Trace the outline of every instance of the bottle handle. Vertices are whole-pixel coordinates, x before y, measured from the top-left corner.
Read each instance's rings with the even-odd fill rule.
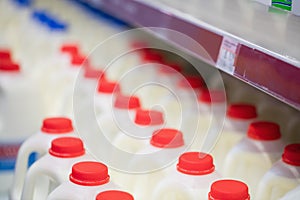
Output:
[[[18,155],[16,161],[15,167],[15,171],[12,188],[10,192],[10,199],[20,199],[23,187],[24,187],[24,181],[26,176],[27,168],[29,157],[31,153],[36,152],[40,155],[42,155],[46,153],[45,145],[36,139],[36,135],[33,135],[33,136],[27,139],[21,146],[18,152]]]
[[[24,183],[23,192],[22,190],[21,200],[25,200],[29,199],[33,200],[46,199],[48,195],[49,191],[50,182],[50,178],[52,178],[51,172],[49,169],[49,164],[44,163],[46,158],[47,160],[47,155],[46,155],[32,165],[29,169],[26,176]]]

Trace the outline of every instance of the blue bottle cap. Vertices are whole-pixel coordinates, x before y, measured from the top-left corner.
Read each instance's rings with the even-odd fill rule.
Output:
[[[48,28],[53,31],[66,31],[68,26],[66,23],[59,21],[55,19],[49,19],[47,23]]]
[[[33,1],[31,0],[14,0],[14,2],[20,6],[25,7],[30,7],[32,5]]]
[[[33,19],[42,24],[47,24],[49,20],[49,18],[46,12],[47,11],[41,10],[35,10],[34,12],[33,10],[32,17]]]

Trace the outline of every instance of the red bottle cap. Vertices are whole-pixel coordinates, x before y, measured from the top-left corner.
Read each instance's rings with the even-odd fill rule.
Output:
[[[280,128],[278,124],[271,122],[260,121],[258,122],[254,122],[249,125],[248,132],[247,134],[249,138],[256,140],[260,140],[264,141],[275,140],[279,139],[281,137]]]
[[[242,119],[253,119],[257,117],[256,108],[254,105],[246,104],[233,104],[229,106],[227,112],[227,116],[231,118]]]
[[[185,174],[194,175],[203,175],[212,173],[215,169],[215,167],[213,163],[213,159],[211,155],[205,153],[197,152],[186,152],[179,157],[179,161],[177,165],[177,170]]]
[[[146,110],[138,109],[135,116],[135,123],[139,125],[159,125],[164,123],[163,113],[159,111],[151,110]]]
[[[163,148],[173,148],[180,147],[184,145],[184,141],[182,132],[178,130],[174,129],[169,129],[166,128],[155,131],[154,134],[153,132],[150,142],[150,144],[156,147]]]
[[[61,117],[58,117],[54,118],[47,118],[43,120],[43,124],[41,129],[44,133],[53,134],[57,134],[68,133],[73,131],[73,127],[72,122],[70,119]]]
[[[72,172],[69,177],[70,181],[76,184],[84,186],[96,186],[104,184],[109,182],[110,177],[108,174],[108,169],[106,165],[102,163],[98,162],[88,161],[84,161],[86,162],[81,162],[74,164],[72,168]]]
[[[197,89],[205,87],[204,86],[204,84],[203,79],[199,76],[186,76],[186,77],[179,81],[178,86],[184,88],[190,88]]]
[[[134,197],[130,194],[126,192],[117,190],[107,190],[109,191],[105,191],[100,193],[96,196],[96,200],[134,200]]]
[[[115,108],[124,109],[133,109],[140,108],[140,102],[138,97],[134,96],[127,96],[120,94],[118,96],[117,94],[114,105]]]
[[[215,182],[211,185],[211,189],[208,195],[208,199],[211,200],[250,200],[250,197],[248,193],[248,187],[245,183],[235,180],[220,180]]]
[[[100,81],[98,83],[98,92],[100,93],[104,93],[111,94],[115,92],[117,93],[120,92],[120,85],[116,82],[111,82],[106,79],[100,79]]]
[[[84,68],[84,77],[86,78],[95,79],[99,79],[100,77],[100,81],[102,79],[105,79],[105,73],[101,70],[100,69],[96,69],[88,65]]]
[[[11,53],[9,49],[0,49],[0,60],[11,60]]]
[[[20,72],[20,68],[19,64],[15,63],[10,62],[12,61],[6,61],[6,59],[3,63],[1,60],[0,67],[0,71],[11,72]]]
[[[51,144],[51,148],[49,149],[49,153],[54,156],[57,157],[64,158],[68,158],[81,156],[85,154],[85,150],[83,144],[83,143],[79,138],[71,137],[62,137],[60,138],[54,139]]]
[[[79,53],[79,49],[78,44],[72,43],[66,43],[62,45],[60,49],[61,52],[70,54],[71,55],[78,55]]]
[[[155,52],[148,50],[144,49],[146,50],[143,50],[142,57],[143,61],[146,62],[160,63],[164,60],[163,59],[162,55],[156,52]]]
[[[71,59],[71,62],[72,66],[79,67],[82,65],[83,65],[84,62],[86,62],[86,57],[78,54],[74,54]]]
[[[300,166],[300,143],[294,143],[296,144],[291,144],[286,146],[284,150],[284,152],[282,156],[282,160],[286,163],[295,166]]]
[[[160,73],[167,74],[177,73],[182,71],[182,67],[179,65],[175,63],[162,63],[163,66],[160,66],[159,71]]]
[[[224,103],[226,100],[226,96],[225,92],[224,92],[220,90],[212,90],[210,91],[206,89],[207,90],[202,90],[198,98],[199,101],[201,102],[210,104],[211,103]]]

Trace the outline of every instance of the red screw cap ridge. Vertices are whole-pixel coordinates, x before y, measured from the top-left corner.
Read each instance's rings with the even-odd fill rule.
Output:
[[[66,43],[62,45],[60,49],[61,52],[63,53],[67,53],[71,55],[78,55],[79,53],[79,49],[78,44],[72,43]]]
[[[54,139],[51,144],[51,148],[49,149],[49,153],[54,156],[57,157],[64,158],[68,158],[81,156],[85,154],[85,150],[83,144],[83,143],[79,138],[71,137],[62,137],[60,138]]]
[[[84,161],[86,162],[81,162],[74,164],[72,168],[72,172],[69,177],[70,181],[76,184],[86,186],[95,186],[102,185],[109,182],[110,177],[108,174],[108,169],[106,165],[102,163],[98,162],[88,161]]]
[[[170,129],[164,128],[165,129],[160,129],[154,132],[152,135],[150,142],[150,144],[156,147],[163,148],[175,148],[180,147],[184,145],[184,141],[182,132],[178,130],[174,129]]]
[[[11,61],[7,60],[6,59],[3,63],[1,60],[0,67],[0,71],[10,72],[11,73],[16,72],[20,72],[20,65],[16,63],[12,63]]]
[[[59,134],[72,132],[74,130],[73,127],[72,122],[70,119],[62,117],[58,117],[54,118],[47,118],[43,120],[43,124],[41,129],[44,133],[51,134]]]
[[[134,96],[127,96],[120,94],[118,96],[117,94],[114,105],[115,108],[124,109],[133,109],[140,108],[140,102],[138,97]]]
[[[145,63],[149,62],[160,63],[163,61],[163,58],[161,54],[148,50],[144,49],[142,52],[142,58],[143,62],[147,62]]]
[[[211,200],[250,200],[250,197],[248,191],[248,187],[245,183],[235,180],[218,180],[211,185],[211,189],[208,195],[208,199]]]
[[[98,83],[98,92],[100,93],[104,93],[111,94],[115,92],[118,93],[120,92],[120,85],[116,82],[111,82],[105,79],[100,79],[100,81]]]
[[[183,78],[178,82],[178,86],[184,88],[190,88],[197,89],[202,88],[204,87],[204,83],[203,79],[199,76],[187,76]]]
[[[84,62],[86,62],[86,57],[78,54],[76,54],[72,56],[71,61],[72,66],[77,67],[81,67],[79,66],[83,65]]]
[[[254,105],[246,104],[233,104],[229,106],[227,112],[227,116],[231,118],[242,119],[253,119],[257,117],[256,107]]]
[[[224,91],[218,90],[212,90],[204,89],[206,90],[202,90],[198,98],[199,101],[205,103],[211,104],[212,103],[225,103],[226,99],[226,96]]]
[[[139,125],[160,125],[164,123],[163,113],[159,111],[151,110],[146,110],[138,109],[135,116],[135,123]]]
[[[258,122],[254,122],[250,124],[248,130],[247,134],[249,138],[256,140],[267,141],[272,140],[276,140],[280,138],[281,138],[280,128],[278,124],[272,122],[260,121]]]
[[[134,197],[130,194],[126,192],[117,190],[107,190],[109,191],[105,191],[100,193],[96,196],[96,200],[134,200]]]
[[[282,161],[286,163],[295,166],[300,166],[300,143],[293,143],[295,144],[290,144],[285,147],[284,152],[282,156]]]
[[[11,53],[9,49],[0,49],[0,60],[9,60],[10,62],[11,58]]]
[[[197,152],[186,152],[179,157],[179,161],[177,165],[177,170],[185,174],[194,175],[202,175],[209,174],[215,171],[215,167],[213,163],[213,157],[210,155],[205,153]]]

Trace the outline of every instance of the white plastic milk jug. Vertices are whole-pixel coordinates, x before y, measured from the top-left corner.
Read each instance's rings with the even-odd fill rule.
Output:
[[[80,161],[84,161],[93,160],[85,151],[83,143],[79,138],[73,137],[60,137],[62,138],[57,138],[52,141],[51,146],[48,153],[42,157],[31,166],[28,171],[26,177],[22,194],[22,199],[26,200],[29,199],[46,199],[50,191],[49,185],[53,189],[65,181],[67,181],[73,165],[74,164]]]
[[[227,107],[227,116],[225,120],[224,128],[216,144],[211,153],[214,158],[216,166],[218,167],[220,173],[222,174],[224,161],[229,150],[244,137],[246,136],[247,130],[249,125],[257,116],[256,109],[254,105],[248,104],[232,104]]]
[[[272,167],[273,163],[277,161],[280,157],[283,149],[284,148],[284,144],[281,138],[280,128],[278,124],[271,122],[262,121],[258,121],[250,124],[248,131],[247,136],[234,146],[228,153],[225,159],[223,170],[223,175],[230,178],[239,179],[246,183],[249,187],[249,191],[252,197],[254,198],[259,181],[266,172]]]
[[[13,184],[12,188],[10,192],[10,199],[20,199],[22,191],[27,170],[27,165],[29,158],[32,153],[38,153],[39,156],[42,156],[47,153],[48,150],[51,145],[51,141],[56,138],[60,137],[69,136],[76,136],[73,127],[72,122],[69,118],[57,117],[58,118],[52,117],[54,118],[48,118],[44,119],[43,124],[41,128],[41,131],[33,135],[25,141],[22,145],[19,150],[18,155],[16,162],[15,172]]]
[[[284,196],[286,193],[300,185],[300,143],[288,144],[284,149],[284,152],[281,159],[275,163],[272,167],[262,178],[258,186],[257,195],[257,199],[266,199],[264,200],[278,199]]]
[[[159,199],[165,200],[172,199],[176,200],[179,199],[192,200],[201,199],[205,200],[209,191],[209,187],[212,183],[220,178],[219,173],[215,169],[212,156],[208,154],[197,152],[186,152],[181,155],[177,165],[177,169],[174,168],[168,173],[166,178],[160,181],[154,190],[152,200]]]

